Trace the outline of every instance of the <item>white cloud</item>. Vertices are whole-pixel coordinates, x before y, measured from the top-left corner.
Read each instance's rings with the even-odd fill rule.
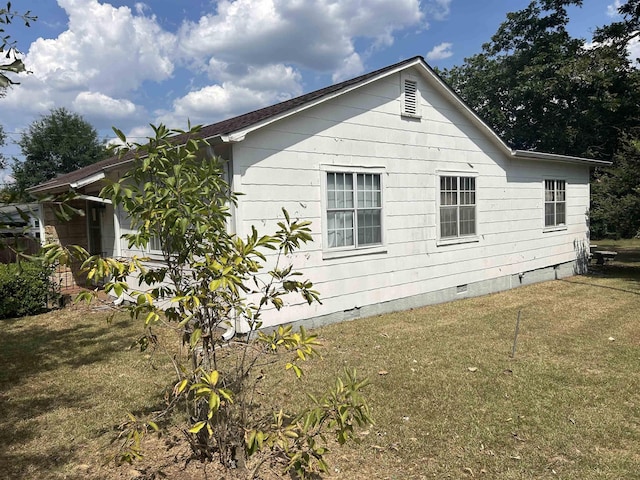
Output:
[[[361,58],[359,54],[354,52],[352,55],[344,59],[343,63],[334,73],[332,77],[332,81],[336,83],[356,76],[360,74],[364,71],[364,67]]]
[[[607,16],[611,17],[615,17],[619,16],[618,11],[619,8],[621,7],[622,3],[620,0],[615,0],[615,2],[614,3],[607,6]]]
[[[174,68],[172,49],[175,45],[175,36],[161,29],[154,17],[137,16],[127,7],[116,8],[107,3],[101,3],[97,0],[58,0],[59,6],[64,9],[69,19],[67,29],[56,38],[39,38],[31,44],[24,60],[32,74],[21,80],[20,88],[13,89],[0,101],[2,105],[28,111],[43,113],[54,106],[81,107],[91,114],[104,117],[120,114],[123,110],[130,111],[134,104],[129,100],[127,105],[120,99],[118,108],[112,110],[113,102],[95,102],[97,93],[106,98],[125,98],[141,87],[144,81],[164,81],[172,75]],[[82,96],[83,92],[92,92],[91,108],[87,102],[91,99]],[[136,6],[139,12],[146,10],[142,3]],[[101,105],[106,109],[101,112],[97,111]]]
[[[293,67],[282,64],[272,64],[259,67],[248,65],[244,65],[234,64],[230,65],[212,58],[209,63],[208,68],[208,75],[210,79],[222,82],[231,82],[247,88],[261,90],[287,92],[296,95],[302,93],[301,83],[302,79],[301,74]]]
[[[362,55],[356,52],[355,39],[364,39],[373,48],[393,44],[395,32],[421,23],[423,18],[419,0],[369,0],[365,6],[361,0],[343,0],[339,2],[327,0],[220,0],[214,13],[203,16],[196,22],[184,22],[178,33],[178,46],[192,69],[206,71],[209,78],[217,83],[193,91],[174,101],[173,112],[161,112],[157,120],[167,123],[174,120],[184,124],[187,116],[196,121],[212,122],[233,115],[239,114],[293,97],[302,93],[302,79],[299,69],[304,68],[321,72],[331,72],[333,81],[337,82],[362,73],[365,69]]]
[[[446,19],[450,13],[450,6],[452,0],[429,0],[426,4],[426,11],[430,18],[432,18],[437,21],[442,21]]]
[[[185,55],[197,58],[206,63],[211,56],[230,65],[234,63],[256,65],[285,63],[319,71],[333,71],[342,67],[344,62],[352,56],[355,51],[354,40],[360,38],[386,45],[393,43],[393,31],[420,24],[423,16],[418,0],[371,0],[364,6],[362,0],[344,0],[338,3],[327,0],[221,0],[217,5],[216,13],[203,16],[198,22],[186,22],[179,31],[180,45]]]
[[[30,118],[41,113],[45,113],[56,106],[56,102],[49,85],[33,75],[29,75],[20,79],[20,85],[16,87],[9,89],[5,97],[0,99],[0,109],[4,114],[3,122],[21,117]]]
[[[102,4],[95,0],[58,0],[59,5],[65,10],[69,17],[68,29],[55,39],[39,39],[33,43],[26,58],[34,74],[47,80],[55,80],[67,73],[71,74],[73,81],[70,86],[74,88],[80,85],[91,90],[96,89],[108,94],[119,94],[136,89],[146,80],[162,81],[170,77],[175,66],[169,52],[175,43],[175,37],[161,28],[153,17],[137,16],[127,7],[116,8],[109,4]]]
[[[150,122],[186,126],[186,119],[191,118],[194,123],[209,123],[287,99],[303,93],[302,71],[330,74],[335,82],[363,73],[368,56],[376,49],[393,44],[397,33],[410,28],[421,28],[425,23],[425,10],[421,9],[421,0],[249,0],[223,0],[201,3],[212,5],[212,11],[194,21],[172,18],[169,23],[179,25],[175,34],[165,30],[152,12],[153,3],[147,0],[131,1],[128,6],[115,7],[107,0],[56,0],[68,17],[67,28],[55,38],[40,38],[31,43],[24,61],[33,73],[21,80],[22,84],[0,99],[0,110],[19,127],[29,123],[36,115],[45,114],[52,108],[63,106],[75,110],[100,129],[112,125],[114,119],[123,130],[136,132],[133,126]],[[430,0],[424,4],[429,5],[434,16],[440,18],[448,12],[450,0]],[[183,85],[167,85],[174,76],[182,76],[188,70],[191,92]],[[168,87],[157,97],[155,84]],[[147,111],[154,111],[155,118],[145,118]]]
[[[452,43],[447,42],[443,42],[435,47],[427,53],[426,58],[427,61],[435,61],[448,58],[453,56]]]
[[[152,9],[145,3],[141,2],[137,2],[134,6],[135,10],[138,15],[144,15],[146,11],[150,11]]]
[[[209,77],[215,79],[217,83],[194,90],[184,96],[173,101],[172,111],[157,111],[155,122],[170,125],[187,125],[187,120],[191,120],[192,124],[203,123],[208,124],[289,99],[303,93],[301,73],[292,67],[281,64],[266,65],[262,67],[231,65],[212,59],[208,66]]]
[[[72,103],[73,109],[80,114],[94,117],[108,114],[108,118],[119,119],[125,118],[134,114],[136,110],[136,106],[130,101],[126,99],[115,99],[98,92],[80,92]]]
[[[172,112],[158,112],[157,122],[169,125],[187,125],[188,119],[193,124],[202,123],[206,124],[248,112],[261,107],[277,103],[292,97],[286,93],[276,90],[253,89],[236,83],[223,82],[223,83],[209,86],[193,91],[174,101]]]

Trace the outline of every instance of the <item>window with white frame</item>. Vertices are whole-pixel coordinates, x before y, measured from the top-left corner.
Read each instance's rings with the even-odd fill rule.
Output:
[[[149,242],[147,247],[150,253],[162,253],[162,246],[160,237],[156,235],[151,235],[149,239]]]
[[[440,238],[445,239],[474,236],[476,235],[476,181],[475,177],[465,176],[440,176],[440,216]]]
[[[340,248],[357,248],[382,244],[382,200],[381,177],[380,173],[327,172],[327,244],[329,249]]]
[[[566,182],[563,180],[545,180],[545,227],[549,227],[562,226],[566,225]]]

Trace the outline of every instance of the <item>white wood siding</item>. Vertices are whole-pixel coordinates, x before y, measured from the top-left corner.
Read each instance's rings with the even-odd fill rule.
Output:
[[[576,260],[576,249],[587,242],[586,212],[589,198],[589,167],[548,162],[507,158],[489,137],[418,76],[422,119],[401,117],[401,79],[398,73],[251,133],[241,142],[233,146],[234,189],[243,193],[235,219],[238,234],[246,235],[254,224],[262,234],[272,232],[284,206],[292,217],[311,220],[315,241],[291,260],[312,280],[321,294],[323,304],[310,307],[291,297],[292,307],[265,317],[266,325],[291,321],[353,309],[363,306],[532,270]],[[383,180],[385,253],[324,259],[323,216],[322,165],[384,168]],[[437,246],[438,172],[450,170],[474,171],[476,176],[478,242]],[[544,232],[544,178],[565,180],[567,191],[567,229]]]

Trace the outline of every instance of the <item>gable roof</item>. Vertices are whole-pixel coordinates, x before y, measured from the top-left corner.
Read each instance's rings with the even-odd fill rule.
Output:
[[[416,56],[365,74],[273,105],[202,127],[198,135],[205,139],[219,138],[224,142],[239,142],[250,132],[278,120],[385,77],[412,67],[417,66],[423,77],[448,98],[509,156],[527,159],[578,163],[592,166],[601,165],[610,165],[611,162],[530,151],[512,150],[498,136],[437,74],[425,61],[421,56]],[[131,161],[134,157],[134,151],[125,155],[111,157],[75,171],[62,175],[29,189],[31,193],[53,192],[87,185],[104,178],[105,172]],[[179,144],[187,140],[188,134],[181,134],[171,138],[174,143]]]

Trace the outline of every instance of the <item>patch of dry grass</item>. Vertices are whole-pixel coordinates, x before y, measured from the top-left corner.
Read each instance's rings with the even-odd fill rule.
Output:
[[[159,394],[169,378],[168,364],[159,363],[130,347],[140,329],[122,315],[109,324],[105,312],[94,312],[85,307],[73,307],[38,316],[2,321],[3,333],[0,342],[0,410],[3,414],[0,418],[0,478],[15,479],[50,478],[86,478],[90,470],[97,474],[110,454],[109,442],[115,436],[114,427],[121,422],[125,411],[148,411],[159,405],[162,399]]]
[[[323,328],[320,334],[331,342],[333,352],[324,358],[323,372],[335,371],[344,363],[357,364],[361,372],[374,380],[369,394],[377,423],[359,446],[337,463],[345,477],[356,476],[365,467],[379,478],[455,478],[478,476],[495,479],[540,478],[638,478],[640,427],[640,342],[637,316],[640,288],[636,280],[612,278],[607,273],[592,277],[580,277],[530,286],[498,294]],[[522,312],[516,357],[510,358],[518,310]]]
[[[640,266],[618,260],[591,275],[519,288],[508,292],[329,326],[316,331],[325,345],[322,358],[313,360],[305,369],[304,387],[318,393],[345,366],[354,366],[373,381],[367,392],[377,425],[361,433],[361,444],[335,449],[329,460],[334,472],[327,478],[384,479],[458,478],[517,479],[637,479],[640,460],[640,332],[637,314],[640,301]],[[162,402],[161,390],[171,373],[168,365],[157,360],[153,365],[137,351],[127,349],[139,329],[122,318],[107,326],[104,313],[68,310],[25,319],[5,321],[0,346],[0,405],[1,477],[14,479],[47,478],[130,478],[141,475],[148,462],[137,470],[100,466],[109,451],[108,444],[124,410],[149,411]],[[201,465],[192,464],[183,471],[184,447],[176,436],[176,445],[168,451],[164,442],[151,442],[152,458],[167,465],[168,478],[205,478]],[[272,373],[261,391],[286,407],[306,401],[303,394]],[[520,310],[521,321],[515,358],[511,358],[515,323]],[[210,467],[209,478],[219,478],[214,468]]]

